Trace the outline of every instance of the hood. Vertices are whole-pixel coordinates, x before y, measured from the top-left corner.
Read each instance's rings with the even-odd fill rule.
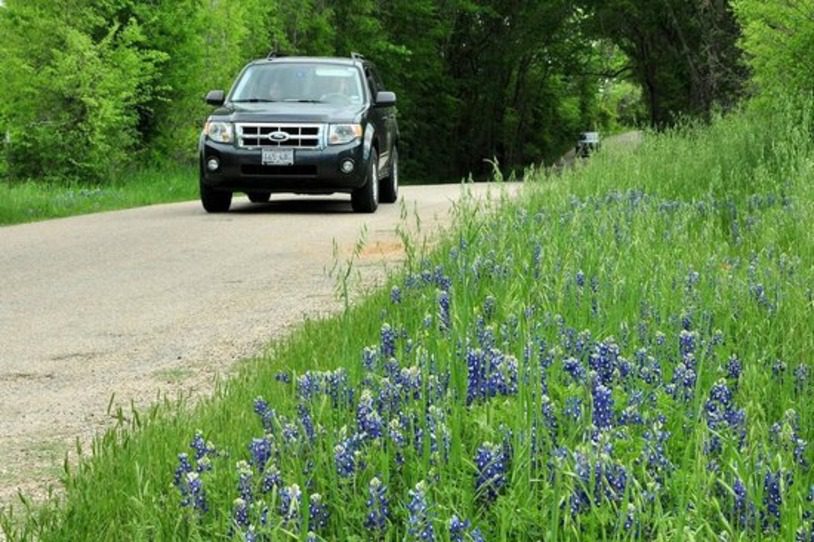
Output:
[[[276,102],[274,103],[228,103],[213,112],[211,117],[234,122],[274,122],[307,123],[351,123],[360,122],[366,107],[362,105],[340,106],[332,104],[293,103],[289,102]]]

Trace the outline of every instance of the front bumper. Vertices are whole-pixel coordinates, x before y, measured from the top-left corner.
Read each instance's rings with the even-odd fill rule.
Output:
[[[351,192],[365,185],[367,168],[364,160],[363,143],[359,141],[344,145],[329,146],[323,149],[294,148],[294,166],[264,166],[261,162],[261,150],[239,148],[231,144],[221,144],[205,139],[200,144],[202,182],[211,188],[228,191],[245,192],[259,191],[310,194],[322,194],[334,192]],[[353,159],[356,167],[350,174],[340,172],[340,163],[347,158]],[[212,158],[218,158],[219,167],[215,172],[207,170],[207,162]]]

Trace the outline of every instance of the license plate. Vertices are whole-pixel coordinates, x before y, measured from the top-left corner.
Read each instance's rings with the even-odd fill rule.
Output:
[[[294,153],[293,149],[279,150],[281,149],[263,149],[261,161],[263,165],[294,165]]]

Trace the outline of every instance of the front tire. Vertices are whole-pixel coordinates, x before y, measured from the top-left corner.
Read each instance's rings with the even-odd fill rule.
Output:
[[[371,152],[368,168],[367,180],[364,186],[351,193],[351,202],[353,211],[359,213],[371,213],[375,212],[378,206],[379,198],[378,159],[378,154],[374,148]]]
[[[232,198],[232,192],[228,191],[219,191],[207,186],[204,182],[203,178],[199,178],[200,197],[203,208],[209,213],[224,213],[228,211],[230,207]]]
[[[385,203],[394,203],[398,200],[399,177],[398,154],[398,148],[394,146],[392,151],[390,169],[390,175],[380,181],[380,202]]]

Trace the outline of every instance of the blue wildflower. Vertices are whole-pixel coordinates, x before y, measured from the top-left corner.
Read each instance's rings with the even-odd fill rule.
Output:
[[[396,333],[388,323],[384,323],[381,328],[380,333],[380,347],[381,355],[386,359],[395,356],[396,350]]]
[[[186,480],[181,491],[182,495],[182,500],[181,505],[186,507],[189,506],[201,513],[207,512],[208,508],[206,497],[206,493],[202,481],[197,472],[190,472],[186,474]]]
[[[475,488],[476,496],[488,503],[494,501],[506,485],[507,481],[508,458],[504,456],[504,452],[503,447],[489,442],[484,442],[478,449],[474,459],[477,471],[476,475]]]
[[[327,506],[323,503],[321,495],[317,493],[313,493],[310,497],[309,512],[309,529],[320,531],[325,529],[328,524],[330,514]]]
[[[483,306],[483,315],[486,320],[490,320],[494,317],[495,311],[497,305],[497,301],[495,297],[491,295],[487,295],[484,301]]]
[[[244,461],[237,462],[238,475],[239,474],[237,487],[241,500],[250,504],[253,500],[253,472],[248,463]]]
[[[779,471],[775,473],[768,471],[764,477],[763,492],[763,502],[764,506],[763,519],[763,529],[775,531],[779,530],[781,523],[781,513],[780,508],[782,504],[782,477]]]
[[[471,522],[468,520],[461,520],[457,515],[453,515],[450,519],[449,524],[450,542],[464,542],[464,536],[466,532],[471,526]]]
[[[297,484],[284,487],[280,492],[279,497],[280,501],[278,509],[279,513],[285,524],[294,529],[298,528],[300,516],[300,510],[302,498],[302,492]]]
[[[239,527],[244,529],[249,526],[249,512],[248,503],[244,500],[238,497],[233,504],[233,519],[235,524]]]
[[[282,383],[288,384],[291,382],[291,378],[289,373],[288,372],[280,371],[275,374],[275,380]]]
[[[316,436],[316,432],[310,412],[304,404],[299,404],[297,408],[300,424],[308,441],[313,441]]]
[[[614,403],[611,390],[599,383],[595,383],[592,390],[592,399],[593,407],[592,418],[593,424],[598,430],[603,431],[609,429],[613,426],[613,421],[614,415],[613,413]]]
[[[269,493],[275,488],[279,490],[283,484],[280,472],[275,466],[270,466],[266,471],[262,481],[261,489],[263,493]]]
[[[375,533],[383,533],[386,529],[389,516],[389,501],[386,495],[386,488],[378,478],[376,476],[370,481],[368,490],[369,496],[366,502],[367,510],[367,515],[365,521],[365,528]]]
[[[407,506],[409,512],[408,523],[408,538],[411,540],[425,542],[433,542],[436,538],[426,494],[427,486],[425,482],[421,481],[416,485],[414,489],[409,491],[410,501]]]
[[[254,401],[254,411],[261,419],[264,428],[267,433],[273,433],[274,429],[274,423],[276,419],[276,413],[262,397],[257,397]]]
[[[726,366],[727,378],[735,381],[736,383],[739,379],[742,371],[742,365],[740,361],[734,353],[729,359]]]
[[[448,331],[451,327],[450,300],[450,293],[446,290],[441,290],[438,295],[438,308],[439,324],[441,331]]]
[[[586,374],[586,370],[579,360],[573,357],[563,360],[563,369],[571,376],[576,383],[580,384],[585,381]]]
[[[249,445],[251,464],[261,473],[263,472],[272,455],[272,445],[268,438],[254,438]]]
[[[390,293],[390,299],[393,304],[397,304],[401,303],[402,297],[400,288],[397,286],[393,286]]]
[[[380,415],[374,408],[372,394],[370,390],[366,389],[362,392],[356,414],[357,424],[359,432],[368,437],[373,439],[377,439],[381,437],[383,433],[383,422]]]
[[[575,275],[575,281],[576,285],[580,288],[583,288],[585,284],[585,275],[582,270],[578,270]]]

